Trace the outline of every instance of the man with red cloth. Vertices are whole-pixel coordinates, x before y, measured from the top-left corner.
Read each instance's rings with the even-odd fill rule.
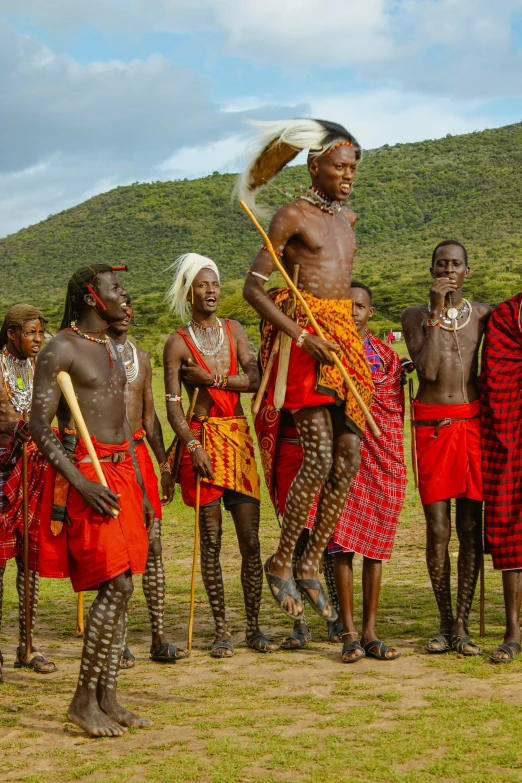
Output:
[[[173,482],[165,450],[161,425],[155,410],[152,388],[152,369],[149,354],[142,348],[133,344],[127,337],[133,314],[130,298],[127,304],[127,315],[121,320],[111,324],[106,333],[113,339],[125,367],[127,378],[126,409],[127,417],[132,431],[136,455],[148,497],[154,509],[154,522],[149,532],[149,550],[146,570],[143,576],[143,588],[151,621],[152,641],[150,652],[151,660],[164,663],[173,663],[188,656],[188,651],[180,649],[167,641],[164,631],[165,577],[162,552],[161,535],[162,506],[173,502]],[[152,449],[160,467],[162,494],[161,500],[158,490],[158,482],[152,460],[145,442],[145,438]],[[135,659],[129,648],[125,646],[121,664],[122,668],[133,668]]]
[[[419,389],[413,406],[420,495],[427,523],[427,565],[440,615],[440,629],[426,645],[427,653],[443,653],[453,650],[466,656],[481,654],[481,648],[469,639],[468,621],[482,556],[482,488],[479,391],[477,374],[480,345],[491,311],[488,305],[470,302],[463,298],[462,287],[470,272],[465,248],[458,241],[446,240],[437,245],[432,254],[431,273],[433,280],[428,304],[406,308],[402,320],[406,343],[419,378]],[[457,605],[454,617],[451,601],[449,543],[451,532],[450,510],[451,498],[455,498],[456,529],[459,540]]]
[[[520,611],[522,588],[522,408],[521,403],[522,375],[522,292],[500,305],[493,312],[487,328],[482,355],[481,372],[481,396],[484,500],[485,504],[485,529],[487,545],[492,556],[494,568],[502,571],[506,621],[506,628],[503,643],[489,656],[494,663],[509,663],[521,652]]]
[[[168,338],[164,351],[164,369],[168,420],[178,439],[178,448],[182,448],[179,479],[185,505],[196,506],[197,476],[201,478],[200,503],[201,569],[215,624],[216,633],[211,652],[212,657],[221,658],[234,656],[234,649],[225,614],[224,588],[220,560],[222,526],[221,499],[234,520],[241,556],[241,576],[247,620],[246,639],[248,646],[259,652],[273,652],[280,647],[259,629],[259,613],[263,580],[259,546],[260,489],[252,440],[240,400],[240,392],[255,391],[259,384],[259,373],[244,330],[238,322],[218,319],[216,314],[220,295],[219,271],[213,260],[190,252],[174,262],[175,278],[166,298],[183,321],[190,312],[189,323]],[[182,381],[192,399],[197,387],[193,421],[188,424],[181,408],[181,385]]]
[[[30,614],[31,639],[37,612],[39,587],[38,578],[39,532],[42,496],[48,464],[28,434],[27,420],[32,400],[34,365],[44,339],[44,326],[47,320],[37,308],[26,304],[18,304],[9,309],[0,330],[0,370],[2,382],[0,386],[0,628],[2,619],[4,575],[8,560],[16,558],[19,605],[19,645],[16,652],[15,669],[26,666],[41,674],[53,673],[57,667],[32,646],[30,650],[26,649],[25,587],[23,554],[24,550],[23,532],[24,528],[23,509],[24,498],[22,457],[23,443],[27,442],[28,472],[29,563]],[[3,658],[0,652],[0,683],[2,679]]]
[[[132,443],[132,434],[125,415],[126,372],[114,344],[105,334],[108,324],[121,319],[127,308],[127,296],[114,272],[123,267],[96,264],[77,270],[69,282],[61,330],[43,350],[35,374],[30,426],[31,435],[50,465],[70,483],[66,504],[66,523],[55,537],[50,524],[41,523],[40,575],[51,577],[70,577],[74,591],[98,590],[87,618],[78,684],[66,717],[92,736],[121,736],[129,728],[151,725],[148,719],[140,718],[122,707],[116,699],[117,679],[126,631],[127,604],[133,590],[132,575],[145,573],[148,548],[147,527],[153,523],[153,510],[145,494]],[[79,438],[72,460],[50,427],[56,415],[61,436],[70,426],[71,415],[57,382],[60,370],[69,373],[84,418],[108,485],[99,484],[84,441]],[[47,510],[50,519],[54,498],[54,481],[47,481],[43,502],[42,521]]]

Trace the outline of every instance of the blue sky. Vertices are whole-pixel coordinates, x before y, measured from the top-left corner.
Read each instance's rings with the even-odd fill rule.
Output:
[[[0,0],[0,86],[3,108],[0,129],[0,237],[115,186],[132,182],[200,176],[214,171],[238,171],[244,148],[252,134],[247,118],[323,117],[344,123],[366,148],[472,131],[522,121],[522,0],[353,0],[262,0],[69,0]]]

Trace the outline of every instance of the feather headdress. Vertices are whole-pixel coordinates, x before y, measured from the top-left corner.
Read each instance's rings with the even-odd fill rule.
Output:
[[[164,301],[168,302],[170,311],[175,310],[181,319],[185,321],[189,313],[189,309],[187,297],[196,275],[203,269],[212,269],[216,274],[219,281],[219,271],[215,262],[208,258],[195,253],[190,253],[179,256],[167,270],[175,269],[174,281],[164,297]]]
[[[299,119],[272,121],[251,121],[252,125],[261,129],[261,133],[248,147],[248,162],[245,170],[238,178],[235,189],[235,195],[246,203],[255,215],[263,215],[263,210],[256,203],[256,197],[260,189],[267,184],[290,162],[304,149],[310,149],[309,158],[318,158],[329,153],[336,146],[346,144],[354,148],[357,162],[362,158],[362,151],[358,142],[342,125],[328,121],[303,118]]]

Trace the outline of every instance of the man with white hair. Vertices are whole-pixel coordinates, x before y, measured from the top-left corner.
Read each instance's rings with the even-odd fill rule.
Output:
[[[362,400],[370,407],[373,387],[370,369],[352,315],[350,296],[351,272],[356,249],[354,230],[355,213],[342,205],[350,193],[356,168],[362,154],[359,143],[343,126],[322,120],[299,119],[257,124],[263,129],[255,152],[237,187],[240,198],[255,209],[255,194],[303,149],[309,149],[308,166],[311,184],[300,191],[295,202],[281,207],[273,217],[267,235],[290,277],[298,268],[298,287],[327,339],[322,339],[315,332],[298,300],[294,319],[287,314],[293,297],[290,288],[263,290],[275,266],[266,246],[259,248],[244,285],[244,297],[264,319],[260,357],[264,371],[278,332],[292,339],[284,398],[277,403],[273,396],[279,379],[279,360],[274,364],[264,407],[255,423],[269,489],[273,483],[273,461],[277,432],[277,409],[287,410],[294,418],[303,452],[303,462],[288,491],[279,546],[264,568],[272,594],[284,612],[294,619],[302,617],[301,593],[322,618],[333,622],[338,614],[328,601],[318,577],[320,559],[343,510],[352,479],[359,469],[362,437],[365,421],[361,410],[334,363],[332,352],[339,356]],[[293,568],[292,558],[304,524],[318,492],[318,508],[314,528],[302,555]],[[350,643],[361,646],[353,637]]]
[[[241,576],[247,620],[246,639],[248,646],[260,652],[276,651],[279,647],[260,630],[258,620],[263,580],[259,541],[259,483],[252,440],[240,400],[240,392],[255,392],[259,385],[258,368],[245,333],[239,322],[219,319],[216,314],[220,296],[219,272],[214,261],[191,252],[174,262],[175,278],[166,298],[183,321],[190,314],[189,323],[168,338],[164,350],[164,368],[168,421],[180,440],[181,458],[178,478],[184,502],[189,506],[195,507],[197,479],[201,479],[200,502],[201,567],[203,579],[214,618],[216,634],[210,655],[217,658],[231,657],[234,653],[230,631],[226,622],[224,592],[220,560],[222,526],[221,499],[234,520],[242,561]],[[192,400],[197,388],[193,420],[188,424],[181,407],[181,386],[182,382]]]

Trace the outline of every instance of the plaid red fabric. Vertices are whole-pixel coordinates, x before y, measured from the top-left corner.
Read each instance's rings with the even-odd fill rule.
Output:
[[[353,552],[378,560],[389,560],[392,554],[398,518],[402,509],[407,483],[403,444],[404,440],[404,396],[401,384],[401,364],[397,353],[367,331],[367,338],[372,349],[382,361],[383,368],[372,372],[374,391],[371,412],[382,434],[377,440],[367,426],[364,432],[361,451],[361,466],[352,483],[345,507],[329,545],[329,552]]]
[[[481,376],[481,414],[483,486],[485,505],[485,532],[494,567],[499,570],[522,569],[522,409],[520,395],[522,384],[522,292],[498,306],[491,316],[486,333],[482,355]]]
[[[0,536],[0,566],[5,564],[8,560],[16,556],[23,557],[23,499],[22,460],[20,459],[10,473],[0,472],[1,491]],[[39,549],[39,537],[41,502],[48,464],[38,450],[33,441],[28,444],[28,494],[29,502],[28,506],[29,536],[29,568],[33,571],[38,571]]]

